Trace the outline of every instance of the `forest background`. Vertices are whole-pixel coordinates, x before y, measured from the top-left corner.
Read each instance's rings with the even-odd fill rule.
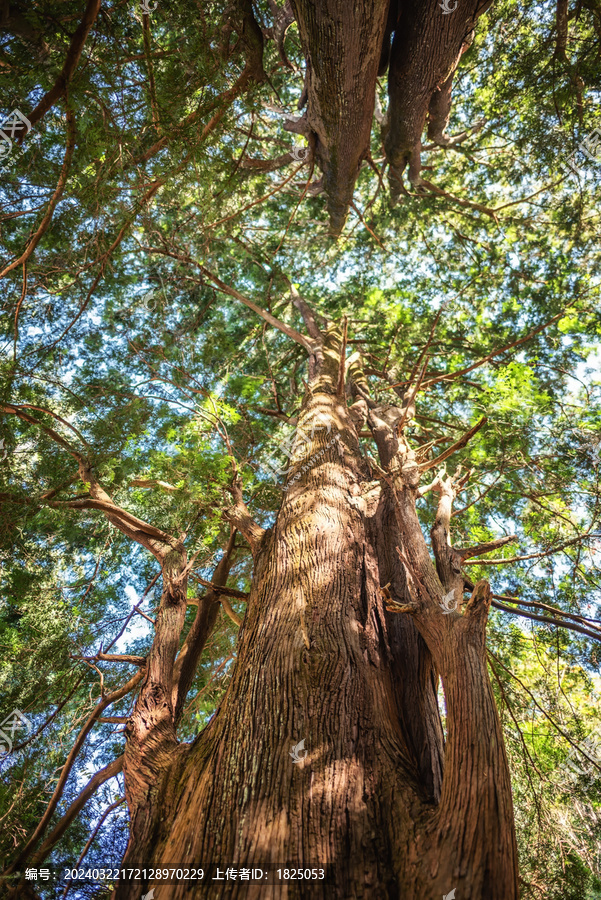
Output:
[[[124,725],[136,694],[130,691],[97,716],[66,770],[67,755],[100,699],[132,676],[128,663],[101,660],[102,652],[144,658],[152,640],[160,566],[96,510],[75,508],[84,492],[72,451],[88,453],[112,498],[141,519],[185,538],[193,564],[186,629],[231,535],[225,518],[234,458],[255,517],[266,528],[274,521],[307,373],[303,351],[247,302],[295,330],[303,325],[293,298],[297,291],[325,319],[347,319],[349,351],[360,350],[375,379],[384,361],[389,385],[377,384],[379,403],[393,397],[390,384],[409,380],[427,343],[432,386],[424,388],[411,434],[416,443],[446,449],[441,433],[460,435],[486,416],[486,424],[451,462],[475,471],[460,496],[453,522],[453,541],[462,547],[516,534],[516,541],[472,563],[471,579],[489,578],[495,596],[488,626],[489,665],[512,773],[523,897],[577,900],[601,897],[601,560],[600,183],[601,5],[593,0],[570,5],[565,42],[554,3],[524,5],[502,0],[485,11],[455,76],[449,146],[423,143],[421,182],[392,199],[379,125],[388,99],[381,81],[369,155],[359,173],[345,225],[335,239],[311,145],[289,123],[300,115],[304,60],[295,23],[283,35],[276,3],[260,1],[253,8],[264,38],[262,74],[252,68],[248,34],[219,7],[186,0],[177,4],[116,2],[97,9],[74,60],[82,4],[68,2],[3,5],[0,14],[0,99],[13,147],[4,147],[0,187],[2,350],[0,688],[4,743],[0,782],[0,855],[6,863],[35,831],[63,773],[66,779],[44,835],[47,863],[68,866],[85,854],[85,866],[122,858],[129,830],[120,773],[99,781],[81,809],[72,807],[87,781],[122,752]],[[177,736],[193,740],[212,717],[230,682],[252,571],[252,556],[240,541],[219,615],[195,674]],[[419,502],[423,525],[432,525],[435,507],[427,496]],[[76,886],[71,897],[102,896],[95,889]]]

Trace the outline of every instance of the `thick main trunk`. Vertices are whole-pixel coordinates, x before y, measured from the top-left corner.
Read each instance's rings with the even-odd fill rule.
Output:
[[[471,900],[515,900],[517,896],[516,854],[510,784],[499,722],[486,670],[485,629],[490,593],[485,584],[478,585],[464,615],[443,613],[438,602],[443,590],[423,537],[415,510],[415,490],[419,474],[409,453],[402,462],[395,432],[373,413],[369,418],[388,477],[378,480],[360,454],[356,430],[343,397],[337,393],[336,342],[312,364],[312,384],[298,424],[302,431],[321,424],[307,443],[298,441],[277,521],[255,549],[255,577],[240,637],[236,667],[228,692],[215,716],[188,751],[182,747],[154,797],[154,827],[130,845],[129,858],[150,865],[282,866],[326,869],[327,882],[295,883],[271,887],[236,881],[171,885],[168,897],[413,898],[436,900],[453,890]],[[448,710],[448,739],[445,751],[437,701],[438,673],[445,687]],[[119,900],[139,898],[140,888],[123,884],[116,893]],[[307,756],[293,763],[291,749],[303,740]],[[410,613],[387,612],[389,602],[411,609]]]

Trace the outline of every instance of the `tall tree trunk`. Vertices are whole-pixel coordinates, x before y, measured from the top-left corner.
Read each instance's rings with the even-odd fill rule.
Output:
[[[218,712],[189,749],[180,747],[153,794],[152,824],[132,836],[127,859],[151,865],[219,863],[237,868],[276,864],[326,869],[327,880],[269,888],[238,881],[171,885],[168,897],[413,898],[436,900],[456,888],[458,900],[516,900],[517,860],[509,776],[499,721],[486,669],[485,630],[491,591],[484,581],[477,585],[464,613],[443,611],[440,604],[445,588],[433,564],[415,512],[420,468],[401,431],[409,407],[383,409],[361,396],[349,411],[344,390],[344,343],[337,329],[329,329],[310,360],[310,381],[282,504],[273,527],[254,542],[255,572],[232,681]],[[441,496],[433,545],[438,558],[453,484],[440,478],[432,484]],[[365,417],[375,437],[382,467],[370,465],[359,450],[358,432]],[[448,733],[446,748],[437,701],[439,672],[446,692]],[[117,900],[139,898],[140,886],[120,885]],[[291,760],[291,749],[303,740],[307,756],[299,763]]]
[[[311,0],[291,0],[298,25],[307,67],[304,100],[307,100],[307,112],[299,127],[312,142],[317,161],[324,174],[324,187],[327,197],[331,233],[337,237],[341,232],[352,200],[354,187],[361,164],[369,152],[377,75],[388,9],[389,0],[373,0],[369,3],[344,0],[328,0],[316,3]]]

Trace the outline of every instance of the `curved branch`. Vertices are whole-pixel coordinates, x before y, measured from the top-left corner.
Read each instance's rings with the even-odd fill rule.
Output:
[[[59,97],[65,92],[77,66],[84,45],[90,30],[98,14],[101,4],[101,0],[88,0],[87,6],[82,19],[72,38],[63,67],[54,85],[42,98],[28,117],[32,125],[39,121],[54,104]]]
[[[21,406],[5,404],[0,407],[0,412],[15,415],[30,424],[36,425],[71,455],[80,464],[83,459],[82,455],[69,444],[60,434],[50,427],[46,426],[34,417],[24,412]]]
[[[468,548],[455,548],[456,552],[465,560],[494,550],[518,539],[517,535],[509,535]]]
[[[536,328],[524,337],[519,339],[496,350],[477,362],[461,370],[433,378],[423,384],[423,389],[434,384],[461,376],[470,372],[484,364],[496,356],[526,342],[539,333],[564,316],[567,310],[576,303],[578,298],[570,303],[559,313],[543,324]]]
[[[287,279],[289,284],[292,301],[294,305],[300,313],[302,317],[310,337],[319,342],[323,342],[324,338],[317,321],[317,317],[313,311],[289,279]],[[320,317],[322,327],[327,324],[321,315]]]
[[[22,749],[34,740],[40,735],[66,704],[73,695],[81,683],[85,675],[82,674],[66,697],[36,731],[21,743],[13,747],[12,753],[15,753]]]
[[[197,264],[202,273],[226,294],[237,299],[267,322],[303,347],[309,354],[313,353],[314,347],[312,342],[308,340],[305,336],[281,321],[233,288],[226,284],[209,270],[200,264]]]
[[[41,819],[31,836],[15,860],[3,874],[7,875],[18,869],[29,856],[48,825],[62,795],[68,777],[87,736],[104,710],[109,706],[121,699],[133,690],[143,680],[145,669],[140,669],[126,684],[111,693],[104,696],[98,704],[83,726],[64,764],[53,794]]]
[[[420,464],[420,471],[424,472],[434,467],[438,466],[458,450],[466,446],[471,439],[487,422],[487,417],[483,416],[480,421],[467,432],[449,448],[433,460],[426,463]]]
[[[594,640],[601,642],[601,632],[597,633],[573,622],[561,620],[556,618],[541,616],[521,609],[508,606],[493,599],[492,605],[502,611],[516,615],[546,624],[550,624],[580,633]]]
[[[464,565],[500,565],[538,558],[544,558],[562,550],[567,547],[587,539],[590,535],[586,534],[572,539],[548,551],[537,553],[533,553],[521,556],[516,556],[502,559],[464,561]]]
[[[39,865],[49,854],[61,838],[71,823],[102,784],[121,772],[123,767],[123,756],[120,756],[95,774],[66,811],[41,847],[32,857],[32,864]]]
[[[36,231],[29,240],[26,248],[21,255],[0,272],[0,280],[17,267],[25,263],[31,255],[50,224],[55,209],[62,195],[70,167],[75,145],[75,118],[72,110],[67,104],[67,140],[65,154],[58,182],[45,214]]]

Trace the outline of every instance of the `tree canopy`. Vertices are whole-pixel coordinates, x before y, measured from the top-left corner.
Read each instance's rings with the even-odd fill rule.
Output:
[[[241,0],[223,6],[188,0],[175,4],[83,3],[17,2],[0,9],[0,66],[4,120],[16,109],[29,121],[5,150],[0,184],[2,345],[0,442],[2,589],[0,620],[1,719],[16,709],[27,717],[2,760],[0,787],[1,856],[7,864],[27,842],[52,803],[32,858],[58,865],[122,858],[127,838],[127,815],[118,763],[80,809],[72,806],[93,774],[119,760],[137,683],[135,660],[149,653],[162,570],[151,549],[157,530],[186,545],[192,577],[182,641],[207,590],[216,590],[223,605],[193,677],[177,733],[189,742],[208,723],[229,684],[252,573],[252,554],[225,516],[235,481],[261,527],[273,525],[307,377],[305,301],[321,322],[345,323],[349,361],[360,358],[370,391],[380,404],[393,403],[413,384],[418,388],[409,436],[422,464],[466,476],[451,521],[456,548],[493,543],[490,553],[464,559],[472,583],[487,577],[494,593],[486,646],[512,772],[523,898],[601,898],[601,591],[600,154],[577,149],[600,133],[601,6],[597,0],[524,5],[502,0],[479,10],[455,60],[449,123],[401,147],[391,138],[402,102],[377,52],[372,75],[361,86],[365,147],[357,130],[353,172],[340,175],[337,153],[316,141],[319,92],[306,74],[311,32],[301,4]],[[437,507],[426,491],[418,502],[425,531],[433,525]],[[217,563],[228,555],[228,586],[212,584]],[[107,896],[78,884],[69,896]],[[362,452],[374,456],[371,434],[363,431]],[[85,469],[109,498],[95,496]],[[308,96],[310,128],[300,119]],[[55,895],[38,883],[39,897]]]

